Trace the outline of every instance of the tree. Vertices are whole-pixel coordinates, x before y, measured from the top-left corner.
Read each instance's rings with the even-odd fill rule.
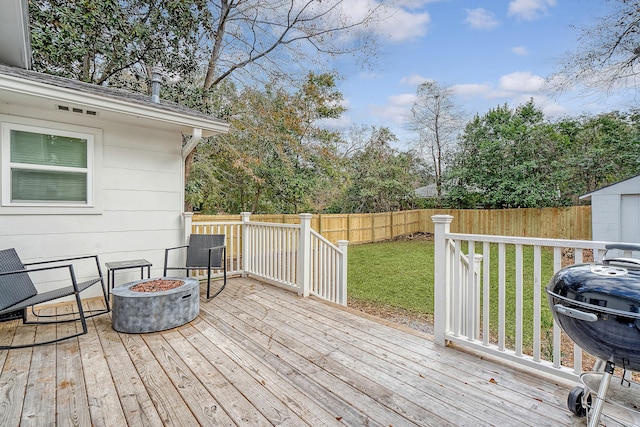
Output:
[[[106,84],[143,92],[148,91],[152,66],[161,65],[173,76],[188,77],[198,66],[198,31],[205,31],[201,23],[210,20],[210,14],[204,3],[198,0],[186,0],[178,2],[142,0],[100,0],[96,1],[82,0],[71,1],[59,0],[31,0],[29,4],[30,23],[34,65],[35,70],[101,85]]]
[[[582,82],[591,85],[600,85],[606,88],[611,88],[618,84],[628,87],[638,88],[637,78],[640,73],[640,0],[607,0],[612,9],[609,14],[600,18],[593,26],[582,27],[578,42],[579,50],[568,54],[561,73],[571,78],[567,81],[561,78],[553,80],[563,82],[562,87],[575,82]]]
[[[369,129],[367,142],[364,148],[353,152],[346,163],[347,173],[347,181],[344,185],[343,195],[334,202],[327,211],[334,212],[354,213],[367,212],[384,212],[414,208],[416,203],[414,190],[419,182],[417,177],[421,174],[417,173],[420,163],[411,153],[400,152],[392,148],[390,144],[398,139],[387,128],[374,128]]]
[[[454,103],[454,93],[452,88],[441,86],[435,82],[425,82],[418,87],[415,101],[412,107],[409,122],[409,129],[418,133],[417,149],[423,156],[427,157],[432,165],[438,198],[442,197],[442,185],[443,175],[448,159],[455,149],[456,143],[456,138],[462,127],[461,114]]]
[[[460,139],[460,147],[447,178],[449,191],[448,200],[449,205],[464,207],[473,207],[480,205],[490,208],[510,208],[556,206],[563,203],[559,196],[559,186],[566,178],[567,170],[562,167],[560,144],[562,140],[552,126],[544,122],[544,117],[541,109],[536,108],[532,100],[512,110],[506,104],[491,110],[481,117],[477,115],[466,127]]]
[[[361,9],[355,14],[348,0],[176,0],[76,0],[71,2],[62,0],[32,0],[30,10],[35,68],[40,71],[46,71],[97,84],[123,83],[128,80],[146,86],[143,80],[152,66],[162,65],[173,81],[184,79],[199,86],[205,99],[209,90],[223,81],[232,77],[243,86],[290,76],[299,77],[307,72],[309,64],[321,65],[329,58],[349,54],[367,62],[377,49],[375,32],[368,30],[368,26],[385,16],[386,5],[372,1],[368,9]]]
[[[309,74],[299,89],[293,94],[273,82],[263,90],[247,88],[233,96],[232,109],[229,118],[234,131],[227,135],[221,135],[203,143],[194,166],[192,183],[198,183],[193,187],[188,187],[188,199],[206,213],[248,211],[253,212],[286,212],[315,211],[321,209],[318,196],[332,186],[335,173],[335,141],[338,135],[318,127],[316,123],[319,119],[339,116],[344,109],[340,106],[341,93],[336,90],[333,76]]]
[[[636,113],[611,112],[594,116],[583,116],[575,118],[566,118],[556,123],[556,129],[565,141],[563,145],[564,157],[563,167],[569,171],[569,176],[560,184],[564,196],[577,203],[579,195],[585,194],[603,187],[640,174],[640,116]]]

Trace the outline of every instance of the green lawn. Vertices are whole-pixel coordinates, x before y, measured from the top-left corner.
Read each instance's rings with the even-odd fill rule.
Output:
[[[433,263],[434,249],[432,241],[392,241],[386,242],[353,246],[349,248],[348,263],[348,297],[363,302],[403,309],[422,314],[433,314]]]
[[[394,241],[354,246],[349,248],[348,267],[348,295],[351,300],[406,310],[422,315],[433,316],[433,280],[434,250],[433,241],[412,240],[414,241]],[[525,247],[523,251],[523,298],[524,346],[528,349],[532,344],[533,330],[533,248]],[[515,342],[515,249],[513,245],[507,245],[506,256],[506,337],[508,344]],[[541,289],[542,315],[542,333],[544,337],[552,327],[552,317],[547,304],[544,289],[553,272],[553,250],[542,248],[542,278]],[[491,245],[490,288],[490,321],[492,336],[497,335],[498,315],[498,245]],[[476,245],[476,253],[482,253],[482,245]],[[546,352],[552,351],[547,347]]]

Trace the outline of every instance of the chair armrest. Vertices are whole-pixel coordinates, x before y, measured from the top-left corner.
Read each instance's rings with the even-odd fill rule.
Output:
[[[33,262],[27,263],[23,263],[24,267],[30,266],[41,265],[64,262],[94,259],[95,260],[96,268],[99,277],[102,279],[103,277],[98,255],[87,255],[85,256],[81,256],[64,258]],[[40,271],[38,270],[29,268],[28,271]],[[67,265],[73,265],[71,264],[64,264]]]
[[[0,276],[12,275],[19,274],[26,274],[34,272],[51,270],[58,269],[68,269],[73,288],[77,291],[79,291],[76,277],[74,269],[72,264],[62,264],[64,265],[59,265],[29,269],[8,271],[4,271],[0,272]]]
[[[0,276],[15,274],[24,273],[28,273],[33,272],[50,270],[64,268],[72,268],[74,267],[70,264],[66,264],[64,265],[60,265],[45,267],[35,268],[31,269],[27,269],[8,271],[4,271],[0,272]]]
[[[87,255],[89,256],[84,256],[72,257],[68,258],[54,259],[42,261],[26,263],[22,264],[26,266],[31,265],[47,264],[49,263],[64,262],[69,261],[86,259],[93,258],[98,259],[98,255]]]
[[[183,246],[174,247],[165,249],[165,253],[166,252],[170,250],[179,249],[188,247],[188,245],[181,245]]]
[[[164,263],[163,272],[163,276],[167,276],[167,269],[177,269],[173,267],[168,267],[168,263],[169,251],[186,248],[189,246],[187,245],[181,245],[183,246],[179,246],[165,249]]]

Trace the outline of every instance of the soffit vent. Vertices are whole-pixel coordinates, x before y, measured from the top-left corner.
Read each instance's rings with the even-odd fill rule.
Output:
[[[98,115],[97,111],[91,110],[87,110],[80,108],[76,107],[72,107],[61,105],[57,105],[57,109],[61,111],[72,112],[72,113],[89,115],[92,116],[96,116]]]

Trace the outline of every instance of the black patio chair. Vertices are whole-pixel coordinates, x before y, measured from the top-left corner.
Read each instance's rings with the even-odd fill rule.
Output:
[[[76,321],[80,320],[82,327],[81,332],[60,337],[52,340],[36,342],[22,345],[2,345],[0,349],[6,349],[30,347],[52,343],[79,336],[88,333],[86,319],[92,317],[110,312],[110,307],[106,289],[97,255],[59,259],[23,264],[14,248],[0,250],[0,321],[11,320],[21,316],[23,324],[51,324]],[[50,270],[66,270],[68,274],[67,280],[71,284],[48,291],[39,292],[32,281],[29,274]],[[37,315],[33,306],[71,295],[75,297],[77,311],[60,315]],[[81,292],[98,283],[101,285],[106,308],[98,310],[84,310],[80,296]],[[82,260],[89,260],[92,258],[96,261],[97,277],[78,283],[73,263]],[[29,307],[37,320],[30,320],[27,311]],[[50,320],[39,320],[46,318]]]
[[[215,298],[225,287],[227,278],[226,261],[226,236],[219,234],[214,235],[196,234],[189,235],[189,243],[186,245],[165,249],[164,274],[162,275],[167,276],[167,270],[185,270],[189,278],[189,271],[198,270],[207,270],[207,299]],[[175,250],[186,248],[186,261],[184,266],[168,267],[169,252]],[[211,278],[211,269],[218,270],[223,269],[223,286],[212,296],[210,296]]]

